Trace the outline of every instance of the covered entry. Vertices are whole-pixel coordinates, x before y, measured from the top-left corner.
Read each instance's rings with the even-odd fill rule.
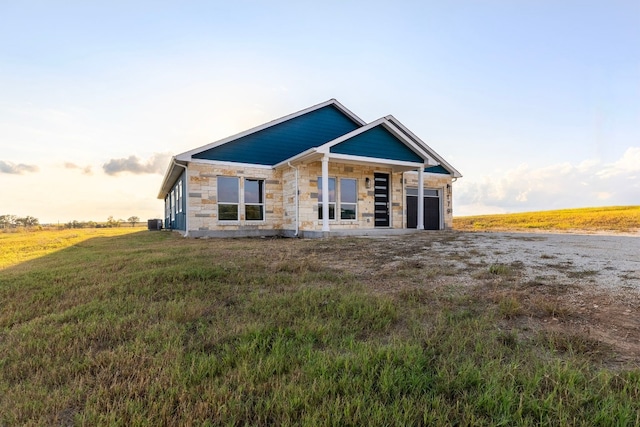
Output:
[[[424,189],[423,205],[424,207],[424,230],[440,230],[441,226],[441,206],[439,190],[435,189]],[[407,188],[406,198],[407,228],[417,228],[418,202],[418,188]]]

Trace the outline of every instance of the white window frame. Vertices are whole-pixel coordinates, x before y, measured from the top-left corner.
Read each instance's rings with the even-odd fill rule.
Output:
[[[340,189],[339,193],[340,199],[340,221],[357,221],[358,217],[358,180],[355,178],[340,178]],[[344,193],[342,188],[343,184],[343,181],[354,181],[355,185],[355,201],[351,202],[343,202],[342,198]],[[342,206],[344,205],[355,206],[355,218],[342,218]]]
[[[244,178],[243,197],[244,205],[245,221],[256,222],[264,222],[266,219],[265,203],[266,195],[265,193],[266,189],[266,180],[258,178]],[[247,181],[253,181],[258,182],[259,186],[259,192],[261,199],[259,203],[251,202],[246,202],[246,187]],[[247,212],[247,206],[260,206],[262,219],[248,219]]]
[[[175,213],[176,215],[175,202],[176,196],[175,191],[175,187],[170,193],[170,218],[172,222],[175,221]]]
[[[240,178],[236,176],[217,176],[216,182],[217,202],[217,217],[218,221],[225,222],[235,222],[239,221],[240,213],[240,201],[241,195],[240,182]],[[237,202],[232,202],[220,199],[220,179],[235,179],[237,187]],[[220,211],[220,207],[224,205],[232,206],[235,205],[236,207],[236,219],[226,219],[221,218]]]
[[[336,199],[337,185],[338,181],[336,177],[329,177],[328,179],[329,181],[333,180],[334,184],[334,202],[329,201],[329,211],[331,214],[331,207],[333,204],[333,212],[334,216],[332,219],[330,214],[329,221],[336,221],[337,213],[337,206]],[[320,198],[321,182],[322,184],[322,177],[318,177],[317,181],[318,195],[318,220],[322,221],[322,202]]]
[[[176,189],[176,213],[180,213],[182,212],[183,192],[183,188],[182,179],[180,179],[177,184]]]

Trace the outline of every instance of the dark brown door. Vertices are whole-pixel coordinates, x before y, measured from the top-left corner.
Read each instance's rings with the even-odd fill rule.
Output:
[[[406,198],[406,204],[407,224],[407,228],[417,228],[417,217],[418,219],[417,210],[417,206],[418,196],[409,196],[409,194]]]
[[[424,197],[424,230],[440,230],[440,199],[436,197]]]
[[[424,197],[423,199],[424,212],[423,221],[425,230],[440,230],[440,197]],[[407,195],[406,202],[407,228],[417,228],[417,209],[418,197],[415,195]],[[426,190],[429,191],[436,191],[434,190]],[[412,189],[408,189],[409,192]]]
[[[389,174],[375,173],[374,176],[374,211],[375,227],[388,227],[390,224],[390,218],[389,216],[391,204],[389,198]]]

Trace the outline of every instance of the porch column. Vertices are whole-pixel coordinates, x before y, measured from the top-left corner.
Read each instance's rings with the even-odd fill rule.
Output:
[[[325,155],[322,159],[322,197],[322,231],[326,232],[330,231],[329,224],[329,185],[328,168],[329,158]]]
[[[424,230],[424,165],[418,171],[418,196],[417,211],[418,209],[417,216],[417,229]]]

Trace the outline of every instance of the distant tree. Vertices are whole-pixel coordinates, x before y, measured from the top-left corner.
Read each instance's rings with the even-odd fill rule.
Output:
[[[119,227],[121,223],[112,216],[109,216],[107,222],[107,227]]]
[[[15,220],[15,224],[27,228],[39,225],[39,221],[37,218],[30,216],[25,216],[27,217],[16,218]]]
[[[131,216],[126,220],[132,224],[132,227],[135,227],[136,223],[140,221],[139,217],[135,216]]]
[[[16,226],[16,222],[17,218],[15,215],[11,215],[7,214],[5,215],[0,215],[0,228],[11,228]]]

